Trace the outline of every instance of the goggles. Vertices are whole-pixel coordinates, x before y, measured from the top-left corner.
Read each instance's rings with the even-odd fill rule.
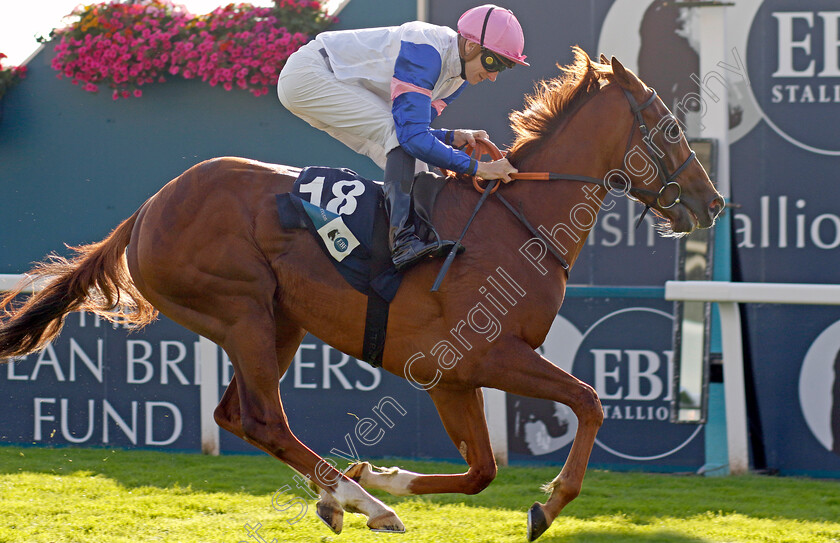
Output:
[[[515,63],[485,48],[481,49],[480,57],[481,63],[484,69],[489,72],[500,72],[513,67]]]

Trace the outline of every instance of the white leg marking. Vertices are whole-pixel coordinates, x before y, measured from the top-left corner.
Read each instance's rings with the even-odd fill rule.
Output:
[[[396,496],[404,496],[413,495],[409,489],[410,485],[419,474],[398,468],[399,467],[383,468],[372,466],[368,463],[359,466],[353,476],[357,477],[362,487],[367,488],[382,490]]]
[[[362,513],[371,518],[377,517],[393,511],[382,502],[369,494],[360,486],[353,481],[340,480],[336,486],[333,496],[345,511]]]

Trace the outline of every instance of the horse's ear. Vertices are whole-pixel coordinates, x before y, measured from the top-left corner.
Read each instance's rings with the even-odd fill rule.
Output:
[[[599,60],[601,64],[609,64],[609,60],[607,59],[606,55],[602,53],[600,56]]]
[[[618,83],[623,87],[628,89],[632,88],[635,77],[632,73],[627,70],[615,56],[613,56],[610,61],[613,73]]]

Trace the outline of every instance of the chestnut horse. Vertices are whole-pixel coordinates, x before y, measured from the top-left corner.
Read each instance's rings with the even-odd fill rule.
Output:
[[[278,380],[287,370],[306,331],[352,357],[361,358],[367,298],[344,282],[308,231],[281,229],[274,195],[291,191],[296,169],[225,157],[200,163],[167,184],[101,242],[76,248],[72,261],[53,257],[30,273],[32,278],[47,277],[46,286],[0,324],[0,360],[41,349],[58,334],[69,311],[87,310],[141,327],[154,319],[157,311],[223,347],[232,362],[235,374],[214,414],[218,425],[296,469],[322,489],[317,513],[336,533],[342,529],[343,510],[366,514],[370,529],[400,533],[405,527],[393,510],[364,489],[381,489],[396,495],[439,493],[479,493],[495,478],[496,470],[483,408],[481,386],[567,404],[580,423],[566,462],[557,477],[545,487],[550,494],[545,504],[535,503],[528,513],[528,539],[536,539],[579,492],[603,413],[596,390],[536,354],[562,304],[568,273],[563,264],[573,265],[609,189],[630,194],[659,214],[662,233],[676,235],[711,226],[724,205],[668,109],[655,93],[616,60],[596,62],[576,47],[574,60],[556,79],[544,81],[511,120],[517,137],[507,157],[522,172],[560,172],[558,181],[514,181],[498,190],[533,225],[530,231],[496,197],[489,197],[463,240],[468,250],[455,260],[439,292],[430,292],[441,262],[429,259],[407,271],[390,309],[382,367],[428,390],[448,434],[470,467],[462,474],[419,474],[393,468],[384,471],[361,462],[342,473],[300,442],[290,430],[278,390]],[[453,181],[445,185],[432,215],[442,237],[456,239],[480,196],[468,183]],[[498,315],[492,330],[479,323],[476,309],[494,301]],[[506,285],[495,298],[483,284],[503,272]],[[16,293],[12,291],[0,304],[7,309]]]

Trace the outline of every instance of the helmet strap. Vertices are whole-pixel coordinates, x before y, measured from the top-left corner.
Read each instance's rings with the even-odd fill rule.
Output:
[[[490,7],[487,11],[483,24],[479,45],[479,47],[473,49],[473,51],[469,54],[466,53],[466,41],[463,37],[459,36],[459,52],[461,64],[461,77],[466,80],[465,64],[480,54],[484,46],[484,42],[487,25],[491,14],[495,7]]]
[[[487,25],[491,14],[495,7],[490,7],[487,12],[484,20],[481,34],[480,43],[480,47],[484,48],[484,42]]]

